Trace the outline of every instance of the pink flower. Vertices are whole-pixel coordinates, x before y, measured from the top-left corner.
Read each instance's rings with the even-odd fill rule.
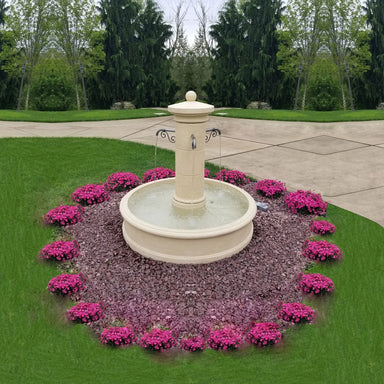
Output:
[[[91,205],[101,203],[105,201],[109,200],[110,197],[108,193],[105,189],[103,185],[93,184],[88,184],[84,186],[77,189],[73,193],[71,199],[83,205]]]
[[[74,240],[72,241],[56,241],[52,243],[47,244],[40,252],[40,259],[46,260],[67,261],[79,256],[79,246],[78,241]]]
[[[96,321],[100,319],[104,318],[105,314],[104,313],[104,307],[102,303],[92,303],[84,302],[86,303],[81,302],[68,310],[67,315],[68,319],[74,322],[81,323],[88,323]]]
[[[164,350],[169,349],[176,345],[176,342],[173,336],[171,331],[157,328],[153,328],[150,332],[144,333],[140,340],[140,344],[143,348],[151,350],[160,352]]]
[[[251,329],[247,335],[247,340],[251,343],[256,345],[260,347],[263,347],[276,344],[280,342],[282,337],[280,332],[278,331],[279,325],[275,323],[267,322],[263,323],[253,323]]]
[[[45,215],[44,220],[45,224],[52,224],[60,226],[65,226],[75,224],[83,220],[84,209],[79,205],[74,206],[70,206],[60,205],[60,206],[52,209]]]
[[[49,291],[55,294],[62,295],[70,295],[78,292],[84,289],[84,283],[85,279],[82,273],[77,274],[62,274],[53,278],[49,281],[48,288]]]
[[[334,288],[334,282],[329,278],[320,274],[305,274],[301,273],[297,278],[297,288],[302,291],[309,294],[314,295],[319,295],[333,292]]]
[[[343,256],[341,251],[336,245],[323,240],[318,241],[314,241],[306,240],[303,245],[302,255],[312,260],[320,262],[327,261],[337,260],[342,259]]]
[[[142,182],[145,183],[153,181],[160,179],[169,178],[175,177],[175,173],[172,169],[162,168],[164,167],[160,167],[153,169],[149,170],[145,173],[143,177]]]
[[[210,348],[217,350],[233,350],[237,349],[240,345],[242,341],[242,336],[238,332],[231,328],[227,327],[222,329],[216,330],[212,330],[209,337],[207,342]]]
[[[103,330],[101,334],[100,339],[101,343],[106,344],[112,346],[119,346],[128,345],[132,343],[136,340],[136,336],[132,328],[122,327],[112,327]]]
[[[286,303],[280,302],[279,308],[278,317],[283,320],[288,322],[299,323],[312,323],[314,316],[314,312],[311,307],[305,305],[301,303]]]
[[[104,185],[106,190],[113,192],[117,192],[128,191],[136,187],[140,184],[140,180],[136,174],[128,172],[118,172],[108,176],[106,183]]]
[[[290,209],[292,213],[302,213],[320,215],[318,216],[325,215],[327,207],[327,203],[323,201],[320,195],[313,193],[309,191],[298,190],[297,192],[292,192],[286,196],[285,201]]]
[[[336,228],[333,224],[326,221],[318,221],[312,220],[310,224],[310,228],[312,232],[321,235],[327,235],[335,233],[336,229]]]
[[[220,172],[216,173],[216,175],[215,179],[230,183],[231,184],[239,186],[243,185],[248,184],[250,180],[246,176],[246,174],[236,170],[232,170],[222,169]]]
[[[261,180],[256,183],[255,190],[265,196],[270,197],[278,197],[284,194],[287,190],[284,183],[275,180],[265,179],[266,180]]]

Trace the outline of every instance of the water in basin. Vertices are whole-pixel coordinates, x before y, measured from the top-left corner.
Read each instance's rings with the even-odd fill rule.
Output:
[[[132,195],[128,202],[128,208],[137,218],[147,223],[164,228],[193,230],[198,229],[212,228],[232,223],[243,216],[247,212],[249,204],[247,198],[240,192],[231,186],[224,183],[205,183],[204,190],[206,199],[206,203],[204,207],[196,209],[184,209],[173,206],[172,199],[174,194],[175,186],[173,182],[161,183],[148,184],[145,188],[141,188]]]

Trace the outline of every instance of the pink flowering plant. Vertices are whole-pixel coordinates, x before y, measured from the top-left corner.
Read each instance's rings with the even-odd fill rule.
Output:
[[[285,201],[292,213],[314,214],[319,216],[326,215],[327,203],[323,201],[321,195],[313,193],[309,191],[298,190],[298,191],[290,193],[285,197]]]
[[[233,329],[228,327],[222,329],[216,330],[211,330],[210,335],[207,341],[208,346],[212,349],[217,350],[236,350],[240,345],[242,341],[242,337],[240,333]]]
[[[206,348],[206,344],[203,338],[199,337],[195,336],[197,337],[192,337],[180,340],[180,348],[187,351],[194,352],[198,351],[202,351]]]
[[[145,183],[161,179],[170,178],[175,177],[175,171],[171,169],[160,167],[152,169],[151,169],[145,172],[143,177],[142,182]]]
[[[256,191],[262,195],[268,197],[274,198],[282,196],[287,190],[285,186],[285,184],[280,181],[268,179],[264,179],[266,180],[261,180],[256,183],[255,187],[255,191]]]
[[[51,209],[45,216],[43,221],[47,224],[51,224],[55,225],[62,226],[72,225],[83,220],[84,210],[80,205],[73,206],[63,205],[59,205],[61,206]]]
[[[310,228],[311,232],[312,232],[319,235],[328,235],[332,234],[336,232],[336,227],[331,223],[326,221],[322,221],[312,220],[310,224]]]
[[[312,260],[319,262],[339,260],[343,258],[342,252],[336,245],[326,241],[327,240],[320,240],[316,241],[306,240],[303,245],[302,255]]]
[[[119,172],[109,175],[104,185],[106,190],[110,192],[117,192],[128,191],[136,187],[140,184],[140,180],[136,174],[128,172]]]
[[[104,304],[100,303],[81,302],[68,310],[67,315],[68,319],[76,323],[88,323],[97,321],[105,317],[104,310]]]
[[[273,345],[279,343],[281,340],[282,334],[278,331],[279,325],[271,322],[265,322],[263,323],[253,323],[252,327],[247,334],[246,339],[251,343],[257,346],[262,347]]]
[[[240,186],[248,184],[250,182],[249,178],[247,178],[245,173],[236,170],[232,170],[222,169],[220,172],[216,173],[215,178],[217,180],[223,181],[237,186]]]
[[[140,341],[140,345],[144,348],[149,350],[162,352],[161,351],[169,349],[177,345],[174,336],[170,330],[166,330],[159,328],[155,328],[150,331],[143,334]]]
[[[71,295],[80,291],[84,289],[84,283],[85,279],[84,274],[80,273],[78,274],[62,274],[51,279],[48,284],[48,290],[53,293],[57,295]]]
[[[209,170],[205,168],[204,171],[204,177],[207,178],[209,177],[210,171]]]
[[[297,288],[303,292],[306,293],[317,296],[333,292],[334,288],[334,284],[332,280],[328,277],[324,276],[320,274],[306,274],[300,273],[297,279]]]
[[[79,256],[79,245],[76,240],[70,241],[63,241],[59,240],[52,243],[47,244],[40,252],[40,257],[42,260],[53,261],[67,261]]]
[[[101,334],[100,339],[101,343],[111,346],[125,346],[131,344],[136,341],[136,337],[135,333],[132,328],[124,327],[111,327],[103,330]]]
[[[108,193],[105,189],[103,185],[95,184],[88,184],[84,186],[76,189],[73,193],[71,199],[74,201],[79,203],[83,205],[92,205],[100,203],[109,200],[110,197]]]
[[[285,303],[281,302],[278,309],[279,310],[278,314],[278,318],[288,322],[297,323],[295,324],[303,323],[307,323],[312,324],[314,317],[314,312],[310,306],[307,306],[301,303]]]

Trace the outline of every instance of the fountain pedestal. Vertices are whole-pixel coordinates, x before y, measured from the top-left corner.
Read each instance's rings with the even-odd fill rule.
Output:
[[[196,94],[192,90],[186,94],[186,102],[169,106],[168,110],[175,115],[176,147],[175,152],[176,178],[164,179],[141,185],[127,193],[120,202],[120,211],[123,218],[123,235],[128,245],[135,251],[146,257],[161,261],[182,264],[192,264],[209,263],[231,256],[240,251],[248,244],[253,235],[253,219],[256,213],[256,204],[254,199],[240,188],[224,182],[204,178],[206,122],[209,114],[213,111],[213,106],[196,101]]]

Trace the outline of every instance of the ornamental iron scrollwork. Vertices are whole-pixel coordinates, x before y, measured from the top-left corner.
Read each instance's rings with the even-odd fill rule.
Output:
[[[160,129],[156,132],[156,136],[159,136],[164,139],[168,139],[169,142],[174,143],[175,143],[175,137],[174,135],[170,135],[170,133],[175,133],[175,130],[167,129]]]
[[[205,143],[208,143],[212,137],[218,137],[216,136],[221,135],[221,131],[220,130],[216,128],[214,128],[206,130]]]

